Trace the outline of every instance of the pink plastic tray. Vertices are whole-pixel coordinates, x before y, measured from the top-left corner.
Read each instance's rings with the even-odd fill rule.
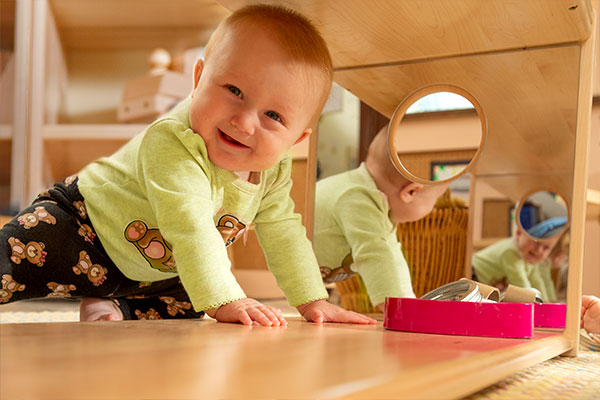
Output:
[[[564,328],[566,319],[566,304],[550,303],[546,303],[542,304],[534,304],[534,327],[545,327]]]
[[[384,328],[394,330],[413,332],[454,335],[517,338],[529,338],[533,336],[534,316],[534,305],[530,303],[490,303],[426,300],[420,299],[387,297],[384,319]]]

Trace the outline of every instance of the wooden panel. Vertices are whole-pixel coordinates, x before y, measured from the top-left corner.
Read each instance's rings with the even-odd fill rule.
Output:
[[[0,51],[4,50],[8,50],[12,51],[14,47],[15,17],[16,8],[15,5],[15,0],[0,0]]]
[[[480,160],[475,169],[477,175],[533,172],[572,172],[573,162],[580,46],[566,46],[556,48],[509,53],[502,53],[393,66],[339,72],[335,74],[336,81],[383,114],[390,117],[398,104],[416,89],[438,82],[453,84],[464,88],[477,98],[486,114],[488,125],[488,136]],[[509,164],[506,158],[507,153],[511,155]]]
[[[593,84],[593,93],[594,97],[600,96],[600,40],[597,39],[596,42],[594,60],[594,66],[592,74]],[[600,37],[600,23],[596,23],[596,38]],[[600,19],[600,7],[596,7],[596,20]]]
[[[570,340],[573,346],[571,350],[565,355],[576,356],[579,343],[579,339],[582,286],[582,268],[583,262],[587,189],[589,176],[589,161],[590,155],[589,150],[592,124],[591,120],[592,102],[592,78],[593,58],[595,46],[595,40],[600,40],[593,36],[582,45],[578,86],[577,138],[574,158],[573,191],[570,214],[571,219],[570,234],[568,279],[567,302],[568,306],[567,311],[565,334]],[[596,7],[600,6],[596,1]]]
[[[395,147],[399,153],[413,152],[436,151],[440,152],[475,148],[481,143],[482,125],[480,118],[474,109],[460,110],[432,112],[405,115],[400,124],[402,133],[395,136]]]
[[[0,342],[2,353],[0,360],[0,397],[8,399],[58,398],[62,399],[101,398],[221,399],[294,398],[431,398],[440,399],[461,398],[494,382],[493,377],[506,377],[519,370],[562,353],[570,344],[554,332],[536,332],[534,339],[505,339],[418,334],[384,330],[381,325],[362,326],[338,324],[317,325],[289,317],[287,328],[246,326],[208,321],[143,321],[80,323],[3,324]],[[90,386],[90,369],[102,372],[101,384]],[[165,375],[158,380],[156,371],[165,371]],[[60,368],[55,367],[57,359],[61,360]]]
[[[19,185],[11,184],[9,203],[11,207],[20,208],[26,204],[26,185],[28,166],[28,150],[27,145],[29,110],[31,87],[30,65],[31,35],[29,29],[32,22],[32,2],[29,0],[16,3],[16,25],[15,50],[14,55],[15,59],[14,94],[14,115],[11,146],[13,154],[18,154],[22,156],[11,158],[11,183],[19,181]]]
[[[11,157],[11,140],[4,138],[0,138],[0,184],[10,184]]]
[[[125,0],[50,0],[64,45],[68,49],[134,49],[162,47],[183,49],[203,45],[219,22],[230,13],[213,0]]]
[[[589,0],[578,1],[575,5],[571,0],[524,0],[463,0],[459,1],[431,0],[422,2],[382,0],[376,2],[353,0],[269,0],[260,2],[281,4],[301,11],[317,24],[329,46],[336,69],[403,62],[511,49],[521,49],[554,44],[581,42],[592,34],[592,6]],[[219,0],[226,8],[235,9],[253,1],[237,0]]]
[[[477,150],[464,150],[460,151],[450,151],[428,152],[424,152],[403,154],[399,154],[400,159],[405,167],[415,176],[433,180],[432,171],[432,163],[445,163],[450,164],[459,162],[467,164],[474,156]]]
[[[380,130],[389,123],[389,119],[362,101],[360,103],[360,128],[359,151],[359,156],[358,161],[361,162],[365,161],[368,151],[368,147],[376,135]]]
[[[96,138],[97,139],[77,140],[46,140],[44,144],[44,156],[49,170],[48,180],[44,182],[43,186],[46,187],[71,175],[76,173],[86,165],[98,158],[111,155],[125,143],[125,140]]]
[[[482,223],[481,238],[485,239],[509,237],[510,235],[510,226],[511,222],[510,215],[511,208],[515,206],[514,202],[508,200],[484,199],[483,204],[483,218]]]
[[[0,49],[0,103],[3,107],[0,107],[0,124],[12,124],[14,117],[14,95],[15,73],[15,59],[13,51],[4,51]]]

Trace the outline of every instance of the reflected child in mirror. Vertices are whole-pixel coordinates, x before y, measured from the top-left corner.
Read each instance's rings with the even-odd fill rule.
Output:
[[[135,319],[196,318],[206,313],[218,321],[274,326],[287,324],[280,310],[248,298],[233,276],[226,248],[254,226],[271,270],[288,300],[308,321],[372,324],[375,320],[329,304],[312,248],[290,196],[292,161],[286,154],[290,147],[307,138],[317,121],[332,86],[332,63],[326,44],[311,22],[292,10],[276,6],[258,5],[239,9],[218,26],[205,48],[204,59],[195,63],[191,95],[109,157],[94,162],[74,176],[48,190],[0,230],[0,275],[2,279],[1,303],[39,297],[83,298],[79,316],[84,321]]]
[[[556,286],[552,277],[552,269],[563,264],[566,256],[563,249],[559,252],[552,252],[563,237],[565,233],[559,233],[567,222],[565,217],[556,217],[544,221],[529,229],[527,234],[518,228],[514,237],[503,239],[475,253],[472,258],[473,279],[489,285],[496,286],[502,291],[510,284],[518,287],[537,290],[541,296],[544,302],[557,302]]]
[[[414,297],[409,269],[397,237],[397,224],[421,219],[431,212],[437,200],[448,189],[448,184],[427,186],[407,180],[397,170],[388,156],[387,126],[378,132],[369,147],[366,160],[356,169],[325,178],[317,182],[315,202],[315,219],[313,244],[325,283],[339,282],[358,274],[363,280],[371,303],[383,312],[385,297]]]

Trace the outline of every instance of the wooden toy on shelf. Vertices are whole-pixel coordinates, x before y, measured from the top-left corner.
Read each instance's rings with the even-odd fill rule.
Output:
[[[117,119],[121,122],[128,122],[143,123],[150,122],[173,107],[179,101],[186,97],[191,91],[193,84],[192,77],[186,73],[170,70],[172,59],[170,53],[164,49],[156,48],[151,54],[148,60],[150,68],[145,76],[129,80],[125,86],[121,102],[117,111]]]

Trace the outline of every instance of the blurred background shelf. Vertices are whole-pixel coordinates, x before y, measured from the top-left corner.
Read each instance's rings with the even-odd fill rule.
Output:
[[[43,136],[44,140],[72,140],[76,141],[89,140],[116,140],[127,141],[143,130],[148,125],[144,124],[55,124],[53,125],[45,125],[43,128]]]

